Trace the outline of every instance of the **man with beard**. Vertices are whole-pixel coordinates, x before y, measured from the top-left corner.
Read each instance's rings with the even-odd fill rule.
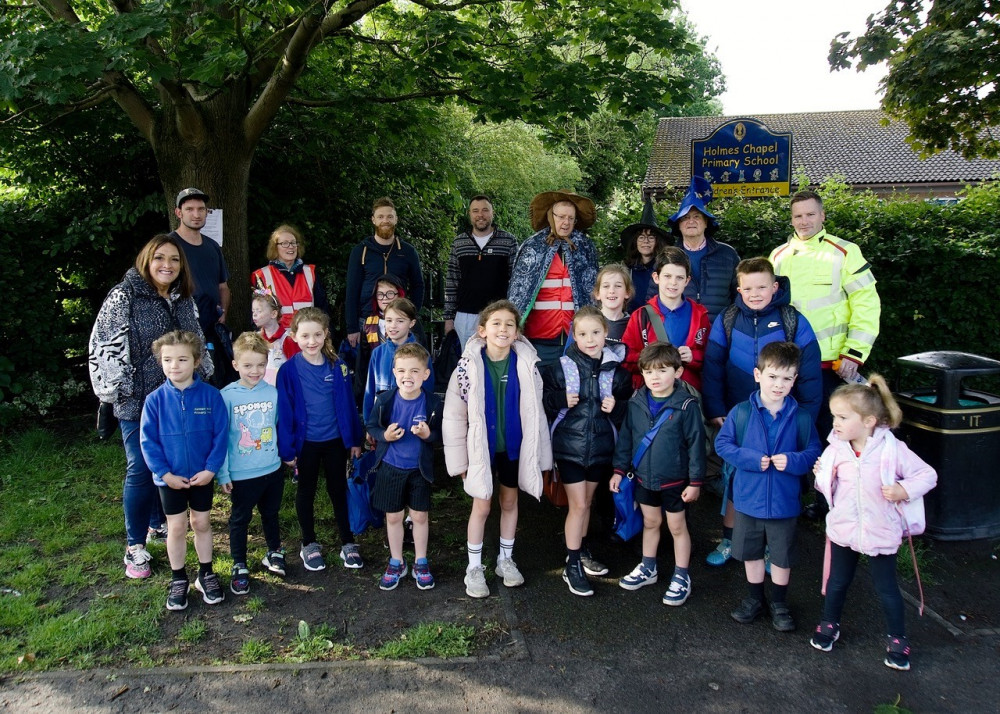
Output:
[[[228,269],[220,247],[214,240],[205,238],[201,233],[208,215],[208,195],[196,188],[186,188],[178,193],[175,202],[175,214],[179,221],[177,229],[170,234],[176,238],[184,251],[195,286],[194,298],[197,306],[203,334],[208,342],[212,342],[216,333],[215,323],[225,323],[231,297],[228,285]]]
[[[518,246],[516,237],[495,227],[492,202],[486,195],[475,195],[469,203],[470,230],[455,237],[449,259],[446,276],[443,314],[445,334],[455,329],[462,347],[477,328],[479,312],[487,305],[507,295],[510,276]]]
[[[420,311],[424,295],[424,285],[419,258],[412,245],[399,239],[395,234],[397,218],[394,202],[386,196],[376,200],[373,205],[372,222],[375,227],[375,235],[366,238],[352,249],[348,264],[345,306],[345,327],[350,331],[347,336],[351,346],[357,347],[364,319],[371,314],[372,307],[368,298],[373,294],[376,281],[381,275],[392,274],[401,280],[409,298]]]

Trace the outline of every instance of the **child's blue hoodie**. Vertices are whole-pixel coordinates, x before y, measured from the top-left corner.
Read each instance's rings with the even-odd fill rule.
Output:
[[[218,390],[202,381],[199,375],[195,374],[193,383],[183,390],[177,389],[168,379],[148,396],[143,407],[140,424],[140,444],[143,456],[157,486],[166,486],[161,477],[168,472],[188,479],[204,469],[217,475],[224,463],[227,451],[228,419],[225,404]]]
[[[237,380],[223,388],[221,394],[226,407],[229,423],[227,459],[216,477],[221,484],[260,477],[271,473],[278,469],[281,463],[277,447],[277,407],[278,393],[275,387],[262,380],[251,389]]]

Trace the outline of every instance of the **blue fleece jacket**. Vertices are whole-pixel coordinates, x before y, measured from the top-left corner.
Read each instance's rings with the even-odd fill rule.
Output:
[[[727,339],[723,323],[724,311],[716,317],[709,335],[702,372],[702,397],[705,416],[710,419],[726,415],[739,402],[746,401],[758,388],[753,375],[760,349],[771,342],[785,341],[785,334],[780,312],[780,306],[791,304],[788,280],[785,276],[777,276],[779,287],[772,300],[763,310],[755,311],[746,306],[740,294],[735,300],[739,311],[732,329],[731,344]],[[822,379],[819,347],[814,332],[807,319],[800,312],[794,342],[802,351],[797,379],[793,392],[799,406],[807,411],[815,421],[822,403]]]
[[[375,348],[372,353],[368,368],[368,374],[362,408],[363,420],[367,423],[376,396],[397,386],[393,372],[394,357],[398,346],[390,339]],[[433,393],[434,382],[433,365],[429,359],[428,368],[432,371],[424,384],[424,392]],[[411,330],[405,343],[417,342],[415,334]]]
[[[811,469],[822,450],[815,426],[811,425],[808,445],[803,448],[799,446],[797,420],[798,405],[792,397],[786,397],[784,404],[775,417],[774,448],[769,447],[767,426],[763,407],[758,392],[750,396],[751,411],[744,435],[737,435],[733,412],[729,413],[716,439],[715,444],[718,455],[735,468],[732,486],[732,500],[737,511],[756,518],[769,519],[793,518],[800,514],[800,477]],[[760,466],[762,456],[787,455],[788,463],[784,471],[779,471],[772,465],[762,472]]]
[[[195,373],[195,381],[183,390],[177,389],[168,379],[148,396],[143,407],[140,423],[140,444],[143,456],[157,486],[166,486],[162,478],[167,472],[187,479],[204,470],[217,474],[225,461],[227,448],[228,422],[226,407],[218,390],[204,382]]]
[[[260,477],[271,473],[278,469],[281,463],[278,452],[276,427],[278,394],[276,388],[262,381],[252,388],[245,386],[238,380],[221,389],[221,395],[225,404],[229,421],[228,447],[226,461],[216,477],[221,484]]]
[[[277,377],[278,403],[278,446],[280,459],[285,462],[292,461],[300,454],[304,443],[308,418],[299,370],[299,366],[306,358],[300,353],[280,367]],[[348,449],[361,445],[362,431],[355,403],[348,368],[338,358],[333,364],[336,378],[333,391],[333,406],[337,419],[337,426],[344,445]]]

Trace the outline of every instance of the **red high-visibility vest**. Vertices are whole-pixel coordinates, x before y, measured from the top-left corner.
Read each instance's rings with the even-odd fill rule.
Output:
[[[304,264],[301,271],[296,273],[294,285],[290,285],[286,278],[278,275],[272,266],[268,265],[254,272],[251,277],[251,285],[255,288],[267,287],[282,305],[281,310],[279,324],[286,329],[290,326],[294,314],[300,309],[314,305],[313,287],[315,282],[315,266],[310,264]]]

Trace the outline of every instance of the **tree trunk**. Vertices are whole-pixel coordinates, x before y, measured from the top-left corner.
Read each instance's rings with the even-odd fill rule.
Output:
[[[223,92],[213,99],[196,104],[197,126],[191,127],[190,116],[186,122],[165,102],[166,113],[157,120],[152,144],[164,190],[166,206],[171,226],[175,228],[179,224],[174,212],[176,193],[188,187],[196,187],[209,195],[208,208],[223,210],[223,252],[229,272],[229,285],[232,297],[227,323],[237,334],[250,326],[250,302],[247,209],[250,165],[257,144],[247,141],[243,128],[246,106],[239,92]]]

